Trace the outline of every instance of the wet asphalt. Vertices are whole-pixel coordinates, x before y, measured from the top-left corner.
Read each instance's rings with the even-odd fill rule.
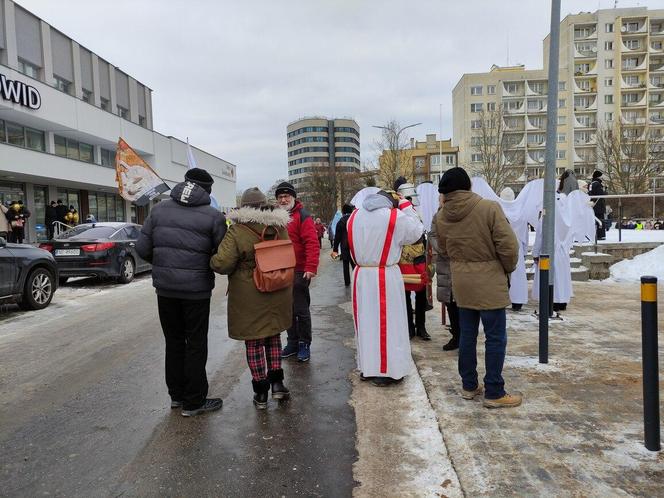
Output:
[[[192,418],[182,418],[178,410],[171,410],[163,376],[163,338],[157,317],[155,297],[148,273],[126,286],[81,282],[68,283],[45,311],[22,313],[9,306],[0,311],[0,496],[350,496],[354,487],[352,465],[356,461],[354,413],[348,402],[352,390],[348,375],[355,365],[353,352],[343,344],[353,336],[352,317],[337,306],[350,298],[342,283],[341,266],[324,255],[311,291],[314,334],[311,362],[303,364],[291,359],[284,360],[285,382],[292,392],[291,400],[279,403],[270,399],[268,410],[257,411],[252,404],[253,395],[243,344],[226,337],[225,278],[218,277],[212,303],[208,365],[209,395],[224,398],[222,411]]]

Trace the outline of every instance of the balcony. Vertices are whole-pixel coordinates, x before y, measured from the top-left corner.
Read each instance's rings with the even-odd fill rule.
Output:
[[[579,59],[586,58],[597,58],[597,49],[596,42],[592,44],[575,44],[575,50],[574,57]]]
[[[530,133],[527,137],[527,143],[528,147],[545,147],[546,143],[546,135],[543,133]]]
[[[597,39],[597,33],[596,26],[595,24],[589,25],[585,27],[577,27],[574,31],[574,40],[586,40]]]
[[[505,114],[510,115],[519,114],[523,114],[525,111],[525,106],[523,102],[524,101],[519,101],[517,106],[516,104],[515,106],[515,101],[512,101],[509,106],[505,105],[503,106]]]
[[[639,62],[631,62],[623,61],[621,66],[623,71],[646,71],[647,68],[646,59],[647,58],[643,57],[637,61]]]
[[[647,48],[645,37],[642,39],[633,39],[627,40],[623,39],[621,46],[621,52],[626,53],[641,53],[646,52],[646,46]],[[638,43],[634,43],[633,40],[637,42]]]
[[[626,22],[621,26],[620,30],[623,36],[634,34],[641,34],[639,33],[647,34],[648,30],[647,29],[647,25],[644,19],[643,21]]]
[[[542,130],[546,128],[546,119],[541,117],[532,117],[530,116],[526,118],[526,130]]]
[[[526,95],[529,96],[538,96],[538,95],[542,96],[547,94],[547,87],[546,83],[542,82],[526,82],[525,86],[526,90]]]
[[[630,89],[645,89],[646,85],[645,80],[640,77],[636,77],[636,81],[634,81],[634,78],[628,78],[627,82],[624,76],[621,80],[621,90]],[[636,75],[631,75],[634,76]]]
[[[523,97],[525,93],[524,86],[524,82],[513,83],[503,82],[503,97]]]
[[[651,63],[648,70],[652,73],[664,73],[664,60],[659,60],[655,61],[652,61],[652,65]]]
[[[629,114],[623,113],[621,116],[621,120],[622,124],[629,126],[645,125],[647,120],[646,119],[645,114]]]
[[[574,92],[578,94],[580,93],[587,94],[592,94],[596,93],[597,89],[596,79],[578,79],[580,80],[574,79]]]
[[[504,119],[503,124],[505,132],[523,132],[525,128],[524,121],[523,119],[511,117],[511,118]]]
[[[545,160],[545,151],[541,151],[526,151],[526,164],[531,165],[542,164]]]
[[[657,90],[664,89],[664,76],[651,76],[649,80],[649,86],[648,84],[649,89],[653,90]]]
[[[593,111],[597,109],[597,100],[596,96],[594,97],[575,97],[574,102],[574,111],[578,112]]]
[[[596,68],[596,64],[575,64],[574,71],[574,76],[577,77],[592,76],[596,76],[597,74]]]
[[[638,94],[625,94],[621,100],[621,107],[645,107],[647,102],[647,96],[644,91],[642,95]],[[630,95],[637,95],[637,97],[630,97]]]
[[[664,22],[653,23],[651,20],[650,31],[650,35],[653,36],[664,36]]]
[[[660,54],[664,53],[664,41],[660,40],[658,41],[654,41],[654,40],[650,42],[649,48],[649,52],[652,54]]]
[[[582,116],[576,116],[575,114],[574,121],[574,128],[591,129],[596,129],[596,119],[592,118],[588,115]]]
[[[664,112],[654,112],[656,113],[651,113],[649,116],[649,123],[655,125],[664,125]]]
[[[528,114],[546,113],[547,109],[547,101],[543,99],[537,99],[535,100],[529,99],[527,103],[527,110]]]
[[[578,150],[575,147],[574,152],[574,163],[596,163],[597,159],[596,154],[592,153],[588,149]]]
[[[579,147],[594,146],[597,144],[596,140],[596,136],[593,132],[592,134],[588,133],[576,133],[574,139],[574,145]]]

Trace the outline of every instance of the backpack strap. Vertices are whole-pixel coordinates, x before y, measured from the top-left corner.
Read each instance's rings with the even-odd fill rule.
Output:
[[[265,241],[265,234],[267,229],[273,228],[275,231],[274,238],[272,239],[266,239],[269,240],[277,240],[278,238],[278,230],[274,229],[275,228],[269,225],[266,225],[262,232],[263,233],[260,233],[247,225],[240,223],[238,223],[235,225],[240,226],[249,231],[260,239],[260,241]]]

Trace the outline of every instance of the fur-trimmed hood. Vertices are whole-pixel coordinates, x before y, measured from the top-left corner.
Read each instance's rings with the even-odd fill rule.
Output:
[[[275,227],[286,228],[290,220],[290,215],[288,211],[278,208],[262,210],[257,208],[247,207],[242,207],[229,213],[228,218],[234,223],[255,223]]]

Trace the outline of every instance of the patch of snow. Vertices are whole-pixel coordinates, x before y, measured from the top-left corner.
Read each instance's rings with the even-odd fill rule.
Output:
[[[582,256],[608,256],[610,255],[606,253],[596,252],[584,252],[583,251]]]
[[[556,371],[560,371],[560,361],[555,359],[549,359],[549,362],[545,364],[539,363],[538,357],[526,356],[516,356],[506,355],[505,360],[505,365],[512,368],[523,369],[532,369],[540,371],[547,371],[551,372]]]
[[[619,281],[639,282],[641,276],[647,275],[656,277],[660,280],[664,280],[664,244],[646,253],[637,256],[630,260],[624,260],[615,264],[610,267],[611,280]]]

